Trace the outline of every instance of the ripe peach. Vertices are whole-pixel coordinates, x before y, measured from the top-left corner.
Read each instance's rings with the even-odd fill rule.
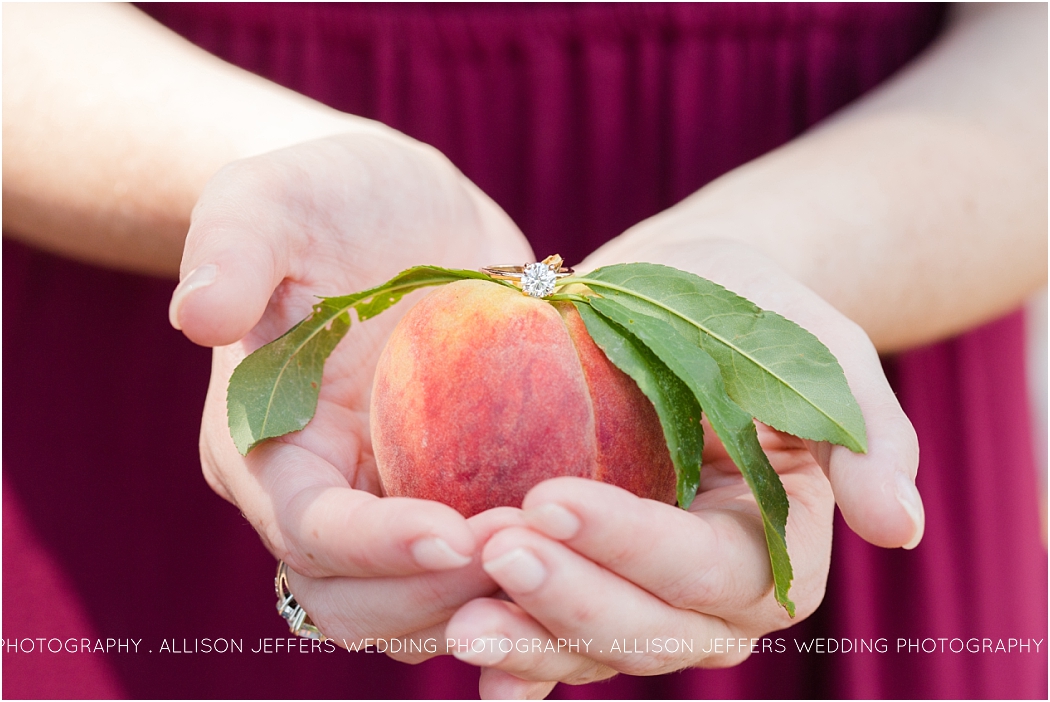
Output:
[[[630,378],[612,365],[591,339],[580,316],[570,303],[550,304],[501,285],[481,280],[463,280],[437,289],[410,310],[395,329],[378,363],[371,401],[372,446],[386,494],[433,499],[449,504],[466,516],[500,505],[520,506],[527,491],[538,482],[557,476],[589,477],[628,489],[641,496],[671,503],[675,500],[675,474],[655,409]]]

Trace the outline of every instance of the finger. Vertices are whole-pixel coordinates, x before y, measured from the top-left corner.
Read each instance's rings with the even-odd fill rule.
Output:
[[[370,493],[349,488],[343,475],[331,464],[307,450],[288,443],[271,442],[258,447],[245,460],[247,470],[234,473],[227,484],[237,502],[278,558],[285,560],[295,571],[315,577],[336,576],[370,577],[411,574],[431,570],[445,570],[463,567],[471,562],[477,542],[465,519],[455,510],[437,502],[407,498],[380,498]]]
[[[269,210],[260,199],[260,193],[273,193],[272,175],[255,160],[249,159],[228,166],[215,175],[195,208],[183,255],[180,283],[173,294],[169,309],[170,323],[196,343],[207,346],[227,345],[243,338],[261,318],[273,292],[288,272],[289,254],[294,247],[301,245],[301,236],[293,227],[279,233],[274,230],[276,218],[268,215]]]
[[[698,494],[694,512],[638,497],[618,487],[580,478],[557,478],[540,483],[527,494],[523,504],[525,521],[534,529],[564,543],[579,554],[635,584],[676,608],[700,611],[754,627],[785,623],[777,607],[771,603],[772,577],[764,533],[747,486],[741,480]],[[800,505],[791,517],[804,522],[807,505]],[[788,539],[794,553],[805,553],[803,545]],[[796,569],[803,565],[795,558]]]
[[[919,459],[918,441],[914,428],[902,409],[884,374],[876,352],[863,332],[855,328],[824,340],[840,362],[866,421],[868,444],[867,454],[856,454],[844,447],[825,444],[812,446],[814,455],[827,471],[837,503],[847,524],[861,537],[877,546],[914,548],[922,538],[925,522],[924,507],[915,483]]]
[[[799,292],[777,310],[817,335],[838,359],[865,419],[868,442],[867,454],[855,454],[842,446],[814,445],[814,455],[828,474],[837,503],[849,527],[867,541],[880,546],[913,548],[921,540],[925,521],[922,501],[915,486],[919,454],[917,437],[886,378],[876,351],[865,333],[816,294],[796,283]]]
[[[509,699],[538,700],[546,698],[554,688],[557,682],[536,682],[523,680],[505,672],[493,669],[482,669],[479,681],[479,695],[481,699]]]
[[[289,573],[289,588],[323,633],[343,647],[358,650],[369,644],[394,656],[417,662],[445,652],[444,625],[455,611],[472,599],[494,594],[498,587],[482,569],[478,553],[469,564],[456,570],[396,577],[351,578],[347,577],[321,578],[304,577],[293,571]],[[468,525],[479,543],[497,530],[522,523],[519,509],[501,508],[475,516]]]
[[[367,578],[308,578],[289,571],[289,589],[319,629],[339,646],[355,652],[370,647],[407,662],[419,662],[446,652],[445,624],[459,607],[474,598],[492,595],[498,587],[482,569],[479,561],[458,570],[407,576]]]
[[[486,667],[495,667],[520,679],[540,682],[554,680],[576,684],[582,684],[611,677],[617,672],[587,656],[592,641],[561,639],[554,637],[516,604],[502,600],[485,598],[468,602],[452,616],[445,629],[446,643],[449,652],[457,658],[471,664]]]
[[[448,611],[438,618],[438,623],[402,636],[407,642],[396,651],[389,651],[388,655],[398,661],[410,664],[418,664],[435,656],[448,654],[446,630],[447,621],[452,612]],[[468,520],[478,542],[483,543],[495,532],[505,527],[525,525],[519,509],[500,507],[475,515]],[[457,586],[456,592],[460,595],[453,606],[457,609],[474,597],[492,595],[497,586],[485,573],[484,578],[486,585],[483,591],[474,591]],[[385,600],[392,603],[400,610],[405,609],[400,598],[391,597],[386,592]],[[434,590],[440,590],[440,583],[427,583]],[[430,622],[433,618],[428,616],[420,619]],[[481,560],[476,560],[473,565],[479,565]],[[430,577],[425,574],[417,577]]]
[[[412,665],[418,664],[437,656],[448,654],[446,643],[446,629],[447,621],[441,621],[428,627],[403,635],[398,646],[389,648],[386,652],[389,657],[399,662]]]
[[[722,619],[672,607],[653,595],[556,542],[530,529],[513,527],[496,533],[483,548],[482,559],[485,570],[517,604],[557,638],[591,640],[590,657],[619,671],[632,674],[656,674],[680,669],[703,658],[701,641],[732,636],[733,632]],[[626,651],[621,643],[625,640],[649,640],[655,638],[677,642],[675,646],[652,647],[644,651]],[[687,640],[690,645],[676,645]]]

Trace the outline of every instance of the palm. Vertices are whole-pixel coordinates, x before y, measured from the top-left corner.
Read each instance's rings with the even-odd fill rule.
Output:
[[[236,454],[225,422],[225,388],[236,365],[249,353],[281,335],[309,313],[318,296],[342,295],[373,287],[412,265],[426,264],[465,268],[526,260],[531,254],[523,237],[507,217],[436,152],[381,132],[349,135],[305,144],[229,166],[212,180],[197,206],[186,252],[227,245],[242,256],[228,266],[242,276],[242,286],[254,285],[268,297],[259,317],[241,339],[216,349],[202,432],[202,462],[211,486],[243,509],[272,551],[307,573],[358,574],[358,568],[343,561],[319,565],[308,560],[317,556],[309,547],[330,551],[340,547],[319,543],[324,529],[303,527],[323,511],[325,524],[337,519],[324,504],[327,490],[352,488],[379,495],[380,489],[369,442],[368,409],[373,370],[389,332],[413,301],[411,297],[367,324],[355,324],[327,361],[315,417],[304,430],[260,446],[244,458]]]
[[[785,487],[790,505],[787,529],[787,542],[794,573],[793,585],[790,595],[798,607],[798,616],[805,617],[820,603],[829,565],[831,532],[834,500],[829,482],[806,442],[795,437],[759,424],[758,433],[760,444]],[[765,547],[761,515],[749,487],[717,438],[705,423],[705,443],[701,489],[689,510],[714,524],[724,523],[723,538],[732,538],[730,531],[738,530],[751,536],[752,548],[761,559]],[[764,615],[771,615],[785,627],[792,623],[785,611],[774,608],[768,600],[762,606]],[[766,579],[772,588],[772,574]]]

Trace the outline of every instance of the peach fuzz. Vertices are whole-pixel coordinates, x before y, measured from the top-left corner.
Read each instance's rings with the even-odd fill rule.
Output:
[[[561,476],[588,477],[625,488],[643,497],[674,503],[675,473],[654,407],[629,377],[612,365],[591,339],[580,316],[570,303],[549,304],[507,287],[483,280],[462,280],[437,289],[410,310],[395,329],[379,360],[371,400],[372,447],[386,494],[440,500],[468,517],[498,505],[520,506],[529,488],[546,479]]]

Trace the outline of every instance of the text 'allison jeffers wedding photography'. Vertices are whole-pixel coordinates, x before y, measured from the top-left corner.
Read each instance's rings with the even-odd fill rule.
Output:
[[[707,654],[779,654],[791,652],[810,654],[979,654],[1008,655],[1040,654],[1045,639],[1024,637],[951,636],[852,638],[719,638],[700,640],[670,637],[613,639],[600,642],[594,639],[486,638],[465,639],[407,638],[349,640],[333,639],[320,640],[297,637],[278,637],[250,640],[234,637],[166,638],[151,640],[140,638],[78,638],[55,636],[23,636],[3,639],[3,651],[8,654],[286,654],[378,653],[383,654],[442,654],[459,652],[544,653],[570,652],[584,654],[642,655]]]

